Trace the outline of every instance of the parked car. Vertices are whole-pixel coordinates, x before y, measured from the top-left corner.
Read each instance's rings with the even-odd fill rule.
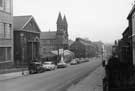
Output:
[[[76,65],[77,63],[78,62],[74,59],[69,63],[72,65]]]
[[[67,64],[65,62],[61,62],[57,64],[57,68],[63,68],[67,67]]]
[[[52,62],[48,61],[50,62],[44,62],[42,65],[45,70],[52,70],[56,69],[56,65]]]
[[[80,58],[75,58],[75,59],[78,65],[79,64],[81,63],[79,59]]]
[[[84,61],[85,62],[89,62],[89,58],[85,58]]]
[[[44,70],[42,66],[41,62],[31,62],[30,64],[29,62],[28,71],[29,69],[29,74],[38,73],[45,71]]]

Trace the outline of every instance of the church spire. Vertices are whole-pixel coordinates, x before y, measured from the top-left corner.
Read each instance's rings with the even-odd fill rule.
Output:
[[[62,24],[62,19],[61,12],[59,12],[58,19],[57,20],[57,24]]]
[[[63,20],[64,25],[67,25],[67,22],[65,14]]]

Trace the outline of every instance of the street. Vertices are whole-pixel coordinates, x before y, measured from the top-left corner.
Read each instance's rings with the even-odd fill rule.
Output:
[[[81,64],[75,65],[69,65],[69,67],[55,70],[54,71],[50,71],[38,74],[31,75],[19,77],[20,78],[13,79],[2,81],[0,82],[0,86],[1,90],[0,91],[65,91],[71,86],[78,83],[81,80],[92,73],[101,63],[101,59],[97,58],[94,58],[87,62]]]

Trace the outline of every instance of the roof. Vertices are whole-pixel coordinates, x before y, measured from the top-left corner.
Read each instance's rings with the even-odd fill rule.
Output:
[[[76,38],[76,41],[78,41],[83,44],[87,46],[90,45],[92,45],[92,42],[89,40],[84,39],[80,38]]]
[[[44,56],[43,54],[41,58],[45,58],[52,57],[56,56],[56,55],[50,52],[47,53],[44,54]]]
[[[134,4],[127,18],[128,20],[132,14],[135,10],[135,4]]]
[[[64,54],[64,56],[69,55],[73,55],[74,53],[68,50],[62,50],[64,51],[59,51],[59,55],[63,55]],[[58,50],[53,50],[55,51],[52,51],[50,52],[56,55],[58,55]],[[59,48],[59,50],[60,50],[60,49]],[[63,52],[64,52],[65,53],[63,53]]]
[[[40,35],[40,39],[56,39],[56,32],[54,31],[50,31],[48,32],[41,32]]]
[[[14,26],[15,31],[16,30],[21,29],[32,19],[32,15],[28,15],[26,16],[14,16],[13,20]]]
[[[66,16],[64,16],[63,20],[63,24],[66,25],[67,25],[67,23]]]
[[[129,31],[129,27],[128,26],[122,34],[123,35]]]
[[[68,44],[69,46],[73,44],[74,42],[74,41],[69,39],[68,42]]]
[[[57,24],[62,24],[62,17],[60,11],[59,13],[57,21]]]

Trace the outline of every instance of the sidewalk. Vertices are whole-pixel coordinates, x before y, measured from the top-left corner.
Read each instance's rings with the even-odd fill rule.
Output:
[[[24,71],[24,75],[23,75],[21,71],[19,72],[15,72],[3,74],[0,74],[0,81],[9,80],[10,79],[14,79],[25,75],[28,75],[28,71]]]
[[[102,88],[102,80],[105,74],[104,72],[104,68],[100,66],[101,67],[99,67],[87,77],[81,81],[77,84],[70,87],[67,91],[103,91]]]

